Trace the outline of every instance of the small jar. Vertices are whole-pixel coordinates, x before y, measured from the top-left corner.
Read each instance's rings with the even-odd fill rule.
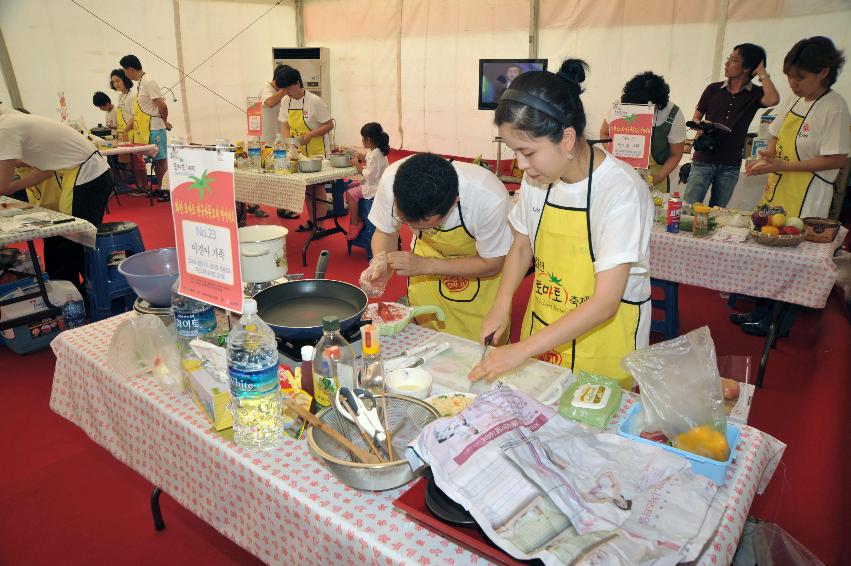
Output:
[[[709,231],[709,217],[710,207],[702,204],[695,204],[693,208],[693,237],[702,237],[708,235]]]

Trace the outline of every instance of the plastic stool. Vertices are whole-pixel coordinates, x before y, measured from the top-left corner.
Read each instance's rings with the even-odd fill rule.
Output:
[[[358,200],[358,211],[364,225],[361,231],[355,239],[347,241],[348,254],[351,255],[351,251],[353,246],[364,248],[366,251],[367,259],[372,259],[373,256],[371,246],[371,240],[376,228],[368,219],[369,214],[373,205],[374,199],[362,199]]]
[[[120,314],[132,310],[138,296],[132,291],[111,295],[107,298],[95,296],[92,290],[87,287],[86,290],[89,302],[89,316],[90,322],[94,322]]]
[[[663,298],[659,299],[651,298],[651,304],[653,309],[658,309],[664,311],[664,318],[651,320],[651,332],[659,333],[663,335],[666,340],[672,339],[680,335],[680,325],[678,307],[678,283],[669,281],[651,278],[651,289],[661,289],[663,293]]]
[[[86,278],[85,285],[92,312],[98,309],[104,310],[110,308],[109,306],[114,299],[127,295],[135,295],[123,276],[117,269],[117,265],[122,259],[145,250],[138,227],[134,222],[115,222],[99,225],[95,249],[85,248],[85,272]]]

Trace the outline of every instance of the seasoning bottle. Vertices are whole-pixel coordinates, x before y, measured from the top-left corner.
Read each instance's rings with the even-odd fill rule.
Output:
[[[362,340],[362,358],[361,369],[358,381],[358,387],[365,389],[374,395],[384,394],[385,390],[385,381],[384,370],[380,354],[380,334],[378,325],[370,324],[361,328]]]
[[[335,316],[325,316],[323,320],[323,336],[314,350],[313,361],[314,397],[315,401],[320,408],[329,407],[339,386],[354,387],[354,353],[351,346],[339,332],[340,326],[339,319]]]
[[[314,398],[314,388],[312,363],[314,351],[314,346],[306,345],[301,347],[301,362],[300,366],[301,370],[301,388],[313,398]],[[315,400],[311,402],[311,412],[316,412],[317,408],[316,408]]]
[[[710,207],[703,204],[695,204],[693,208],[694,219],[693,222],[693,237],[702,237],[708,235],[709,231],[709,217]]]

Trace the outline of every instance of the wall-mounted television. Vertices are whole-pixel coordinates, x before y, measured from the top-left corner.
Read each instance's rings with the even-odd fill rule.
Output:
[[[479,85],[478,106],[479,110],[492,110],[496,109],[501,94],[509,86],[511,81],[521,74],[530,71],[542,71],[547,69],[547,59],[479,59]]]

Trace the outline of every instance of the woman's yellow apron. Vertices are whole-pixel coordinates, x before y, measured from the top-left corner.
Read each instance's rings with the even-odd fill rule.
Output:
[[[304,119],[304,112],[303,108],[294,109],[290,107],[292,100],[291,98],[288,107],[288,114],[287,114],[291,137],[295,138],[306,134],[311,131]],[[324,136],[318,136],[310,140],[306,145],[307,156],[326,155],[326,150],[324,142]],[[304,98],[302,98],[302,106],[304,103]]]
[[[124,102],[124,98],[129,94],[124,92],[117,108],[116,109],[116,117],[118,137],[122,141],[125,137],[124,130],[126,127],[127,123],[123,115],[122,106]],[[127,154],[119,154],[117,157],[117,161],[121,163],[131,163],[131,157]],[[131,132],[130,137],[134,136]]]
[[[137,85],[137,94],[134,100],[133,118],[134,120],[132,132],[132,141],[141,144],[150,144],[150,129],[151,120],[153,116],[148,114],[143,111],[139,103],[139,90],[141,83],[141,78]]]
[[[481,322],[493,304],[501,277],[499,274],[491,277],[470,279],[463,277],[451,276],[421,275],[409,278],[408,285],[408,298],[411,306],[436,305],[441,307],[446,317],[445,322],[438,322],[433,316],[419,317],[417,323],[432,329],[443,331],[479,342]],[[445,259],[459,257],[472,257],[477,255],[476,241],[465,228],[459,202],[460,226],[447,230],[439,230],[429,234],[419,233],[415,239],[413,253],[421,257]]]
[[[562,207],[547,202],[551,186],[547,192],[534,243],[534,258],[535,272],[532,291],[523,323],[521,340],[526,338],[570,313],[593,296],[596,282],[593,247],[590,229],[591,175],[589,171],[586,205],[585,209]],[[632,302],[622,299],[615,316],[575,339],[539,356],[541,360],[568,368],[575,372],[584,371],[617,379],[625,389],[631,389],[634,384],[631,375],[620,366],[622,358],[636,348],[636,336],[639,324],[641,302]],[[593,170],[593,150],[590,170]]]
[[[796,217],[800,215],[810,187],[813,181],[818,175],[813,172],[785,171],[781,173],[770,173],[759,205],[783,206],[788,216]],[[807,116],[821,97],[810,106],[806,114],[802,116],[793,112],[796,102],[785,115],[776,146],[776,157],[789,163],[801,162],[797,150],[797,138]],[[829,184],[831,182],[819,177]]]
[[[78,166],[73,168],[54,171],[54,175],[46,179],[34,187],[27,187],[28,202],[49,209],[72,215],[74,190],[81,167],[98,152],[94,151],[85,161]],[[17,168],[21,177],[37,170],[33,168]]]

